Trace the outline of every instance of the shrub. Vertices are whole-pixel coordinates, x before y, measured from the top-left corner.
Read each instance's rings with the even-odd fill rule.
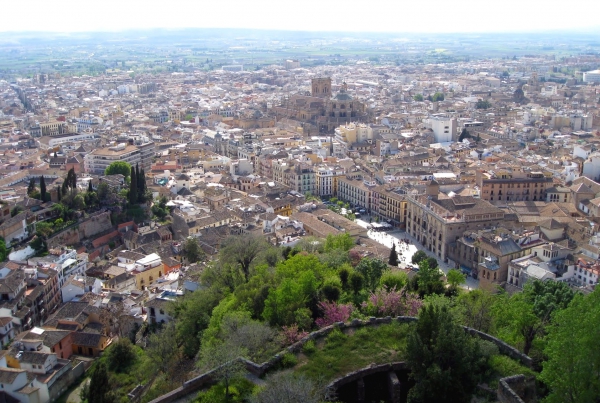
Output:
[[[336,328],[336,329],[332,330],[326,338],[326,346],[328,347],[332,347],[339,344],[343,343],[346,340],[347,336],[340,330]]]
[[[281,363],[282,368],[291,368],[298,364],[298,360],[296,356],[297,355],[290,353],[288,353],[283,356]]]
[[[416,316],[423,303],[423,302],[417,295],[410,293],[404,288],[398,291],[394,288],[384,287],[369,295],[368,301],[362,304],[363,309],[370,314],[382,316]]]
[[[312,340],[310,340],[306,342],[303,347],[303,352],[307,355],[309,355],[315,352],[316,350],[316,346],[314,341]]]
[[[281,336],[283,340],[283,345],[290,345],[295,343],[308,335],[308,332],[299,330],[298,325],[294,324],[289,326],[282,326]]]
[[[317,326],[321,328],[325,327],[337,322],[346,322],[350,317],[353,308],[351,304],[338,304],[334,302],[320,302],[318,305],[320,309],[323,313],[323,317],[318,318],[316,321]]]

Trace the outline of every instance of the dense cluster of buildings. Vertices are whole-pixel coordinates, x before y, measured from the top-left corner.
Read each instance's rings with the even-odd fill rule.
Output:
[[[600,60],[589,55],[562,59],[528,57],[425,66],[374,66],[366,64],[304,68],[294,59],[253,72],[236,65],[219,70],[133,76],[122,71],[95,77],[64,77],[50,74],[0,85],[0,234],[12,251],[0,268],[0,393],[23,402],[48,402],[77,371],[66,359],[86,364],[86,357],[95,357],[117,336],[135,334],[137,328],[170,320],[165,306],[179,293],[201,287],[193,273],[203,266],[182,261],[183,242],[194,236],[207,256],[216,256],[222,241],[230,235],[262,235],[275,245],[292,246],[305,236],[324,237],[345,232],[355,237],[358,254],[387,257],[389,250],[368,238],[366,228],[328,208],[323,202],[334,198],[350,205],[353,212],[370,222],[386,223],[407,233],[435,257],[479,279],[480,288],[519,291],[529,279],[564,281],[582,291],[596,286],[600,269],[600,88],[593,69],[580,74],[579,66],[599,66]],[[78,225],[62,228],[48,240],[49,254],[36,258],[27,246],[40,222],[56,219],[57,191],[70,168],[75,171],[82,192],[105,181],[118,192],[126,186],[122,175],[104,176],[105,168],[115,161],[125,161],[146,171],[147,187],[156,199],[166,196],[171,218],[164,221],[113,223],[107,209],[77,216]],[[28,182],[38,182],[43,174],[52,199],[46,203],[27,197]]]

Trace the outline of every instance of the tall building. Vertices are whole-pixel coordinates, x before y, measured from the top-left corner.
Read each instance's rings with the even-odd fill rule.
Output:
[[[584,72],[583,75],[583,81],[587,83],[600,83],[600,70],[594,70],[592,71]]]
[[[547,177],[541,172],[510,172],[502,170],[495,172],[488,172],[478,171],[476,179],[477,184],[480,190],[481,199],[492,202],[497,201],[542,201],[546,199],[546,189],[553,187],[553,181],[551,177]]]
[[[331,97],[331,89],[332,81],[330,77],[323,78],[312,78],[312,89],[311,93],[312,97],[327,98]]]
[[[434,135],[435,141],[438,143],[451,142],[456,138],[457,128],[457,123],[456,119],[443,116],[433,116],[429,118],[429,119]]]
[[[94,150],[90,153],[85,155],[84,162],[85,171],[94,174],[104,174],[106,169],[112,162],[119,161],[124,161],[133,166],[141,162],[141,154],[140,150],[137,146],[121,143],[115,146],[97,149]]]

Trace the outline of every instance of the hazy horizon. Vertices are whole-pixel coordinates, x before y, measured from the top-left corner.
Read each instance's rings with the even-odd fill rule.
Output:
[[[432,0],[426,3],[418,2],[405,4],[391,1],[375,0],[366,3],[309,0],[292,4],[267,0],[216,2],[194,2],[187,0],[175,0],[168,3],[136,0],[119,1],[115,0],[106,0],[95,7],[81,7],[81,3],[73,0],[54,0],[50,1],[24,0],[2,5],[5,17],[0,28],[1,33],[55,33],[116,32],[161,29],[173,30],[190,28],[227,29],[242,29],[276,31],[423,34],[459,33],[463,34],[573,32],[600,32],[600,25],[593,17],[587,22],[577,18],[565,19],[565,9],[557,2],[545,2],[541,8],[539,3],[506,0],[498,6],[491,4],[484,6],[476,0]],[[586,5],[585,14],[592,16],[600,13],[600,1]]]

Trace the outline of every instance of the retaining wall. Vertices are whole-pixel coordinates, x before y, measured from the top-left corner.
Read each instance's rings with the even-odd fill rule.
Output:
[[[266,362],[258,364],[244,358],[239,358],[245,363],[247,371],[259,377],[264,375],[272,369],[277,368],[286,353],[292,353],[294,354],[299,353],[306,342],[325,337],[336,328],[341,330],[348,329],[385,324],[389,324],[393,321],[400,323],[411,323],[416,322],[419,318],[406,316],[399,316],[394,318],[389,317],[378,318],[372,317],[366,320],[355,319],[348,323],[340,322],[336,323],[313,332],[297,342],[289,346],[274,356]],[[212,379],[211,375],[213,371],[204,374],[185,382],[182,387],[176,389],[158,398],[151,401],[150,403],[166,403],[175,399],[188,395],[197,391],[201,388],[212,383]],[[530,368],[532,362],[531,358],[521,353],[506,343],[494,337],[471,328],[463,327],[467,333],[493,343],[499,348],[500,353],[519,361]],[[399,363],[393,365],[399,365]]]
[[[537,401],[535,389],[535,380],[526,378],[524,375],[517,375],[500,379],[498,386],[498,400],[502,403],[532,403]]]

